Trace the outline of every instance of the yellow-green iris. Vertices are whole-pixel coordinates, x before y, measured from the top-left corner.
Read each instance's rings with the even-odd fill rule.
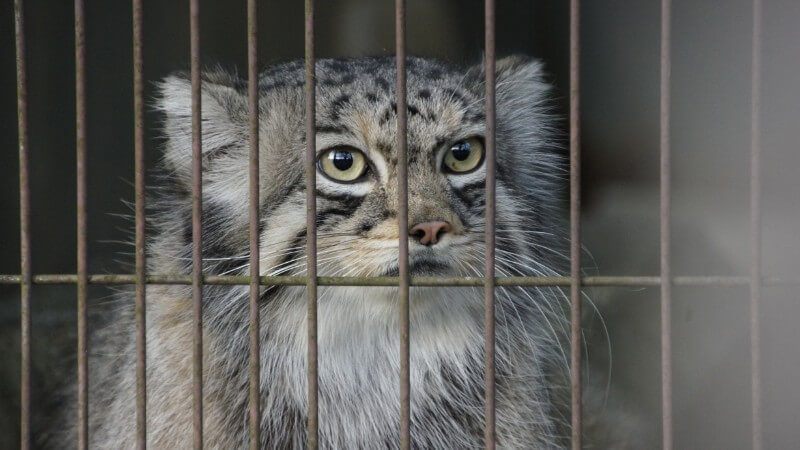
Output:
[[[484,150],[483,145],[480,139],[473,137],[455,143],[446,151],[443,162],[444,169],[452,173],[467,173],[477,168],[483,160]]]
[[[365,173],[367,166],[365,156],[358,150],[351,147],[335,147],[324,152],[319,156],[318,166],[321,171],[330,178],[336,181],[345,182],[352,182],[357,180]]]

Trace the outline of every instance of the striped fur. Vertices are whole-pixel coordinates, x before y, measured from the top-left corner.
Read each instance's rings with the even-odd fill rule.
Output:
[[[317,149],[346,144],[362,150],[369,158],[371,171],[365,182],[343,185],[318,174],[319,275],[372,276],[397,274],[397,231],[395,62],[393,57],[319,61],[317,67]],[[462,69],[428,59],[408,58],[409,224],[434,220],[448,221],[453,229],[433,248],[410,242],[413,275],[479,276],[483,273],[484,168],[465,175],[449,175],[441,171],[442,154],[454,141],[485,134],[482,66]],[[540,65],[531,59],[512,57],[497,61],[498,263],[498,275],[554,275],[563,268],[561,211],[564,170]],[[320,442],[322,448],[397,448],[399,440],[399,345],[396,288],[319,287]],[[475,288],[411,288],[411,371],[412,437],[414,448],[478,448],[483,446],[483,291]],[[563,445],[567,412],[562,397],[566,384],[565,303],[561,292],[547,288],[501,288],[497,296],[497,441],[502,448],[551,448]],[[305,227],[303,62],[297,61],[270,68],[260,75],[261,265],[263,274],[305,274]],[[247,82],[220,70],[203,73],[203,114],[204,264],[206,273],[248,275]],[[303,448],[306,413],[306,301],[303,287],[264,287],[261,296],[261,435],[263,448]],[[184,448],[190,446],[192,429],[191,364],[191,292],[187,286],[148,286],[148,437],[151,448]],[[210,448],[234,448],[246,445],[248,429],[248,287],[207,286],[204,290],[205,441]],[[191,273],[191,122],[190,81],[180,73],[162,81],[156,108],[163,115],[164,153],[154,215],[149,218],[148,269],[151,273]],[[135,352],[131,294],[123,293],[122,306],[91,339],[90,443],[96,448],[131,448],[135,440]],[[65,420],[64,440],[72,433],[73,422]]]

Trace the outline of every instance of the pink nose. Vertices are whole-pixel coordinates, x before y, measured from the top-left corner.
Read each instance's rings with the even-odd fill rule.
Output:
[[[410,229],[409,234],[418,238],[419,243],[427,246],[436,244],[441,234],[448,232],[451,228],[449,223],[441,221],[434,221],[430,222],[425,222],[417,224]]]

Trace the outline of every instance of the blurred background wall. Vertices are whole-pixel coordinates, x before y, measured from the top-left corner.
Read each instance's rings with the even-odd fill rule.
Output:
[[[673,271],[675,275],[747,275],[749,253],[749,195],[751,8],[750,0],[673,0]],[[659,270],[658,202],[659,0],[598,0],[582,2],[583,225],[586,273],[606,275],[657,275]],[[738,288],[674,288],[673,316],[675,448],[750,448],[749,308],[747,287]],[[74,81],[73,14],[71,2],[26,1],[34,273],[75,273]],[[90,272],[97,273],[129,271],[132,223],[115,215],[131,213],[122,200],[133,200],[131,21],[129,1],[90,1],[86,3],[87,29]],[[764,0],[763,97],[764,271],[768,276],[800,276],[800,184],[798,180],[800,123],[800,1]],[[639,438],[653,447],[660,441],[659,289],[596,288],[588,291],[599,312],[585,317],[588,357],[602,369],[589,374],[590,384],[604,386],[610,375],[610,405],[622,405],[637,419]],[[796,288],[766,287],[763,310],[764,430],[766,448],[794,448],[800,408],[800,297]],[[559,113],[566,118],[568,90],[568,1],[551,0],[499,0],[497,48],[500,54],[524,53],[543,59],[553,82]],[[0,273],[19,273],[18,177],[13,19],[12,2],[0,4],[0,162]],[[483,46],[483,6],[480,0],[408,0],[408,48],[411,53],[463,63],[479,63]],[[320,57],[391,54],[394,45],[392,1],[320,0],[317,7],[317,47]],[[34,400],[45,393],[59,353],[75,348],[75,286],[33,286]],[[153,82],[188,65],[188,2],[144,1],[144,71],[148,99],[153,97]],[[18,441],[19,301],[16,286],[0,286],[0,448],[16,447]],[[203,64],[246,69],[245,3],[205,0],[201,7]],[[303,2],[275,0],[260,3],[260,61],[265,65],[303,56]],[[147,163],[152,167],[158,157],[158,116],[147,113]],[[100,303],[110,293],[102,287],[91,287],[92,303]],[[591,416],[603,415],[603,410],[588,410]],[[606,339],[599,315],[610,332]]]

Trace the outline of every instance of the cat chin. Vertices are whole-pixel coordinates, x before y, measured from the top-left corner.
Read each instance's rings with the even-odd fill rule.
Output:
[[[327,288],[319,292],[325,303],[320,304],[320,316],[326,315],[326,320],[333,318],[342,326],[350,321],[369,323],[378,326],[387,325],[391,327],[397,326],[399,301],[398,288],[391,286],[385,287],[341,287]],[[483,320],[483,296],[481,288],[469,287],[409,287],[409,311],[412,322],[422,327],[435,327],[441,324],[442,317],[448,317],[447,322],[464,321],[464,325],[470,325],[475,321]]]
[[[409,274],[413,276],[454,276],[458,273],[447,263],[437,259],[425,259],[423,260],[411,261],[409,265]],[[399,276],[399,269],[396,265],[385,270],[380,276]]]

